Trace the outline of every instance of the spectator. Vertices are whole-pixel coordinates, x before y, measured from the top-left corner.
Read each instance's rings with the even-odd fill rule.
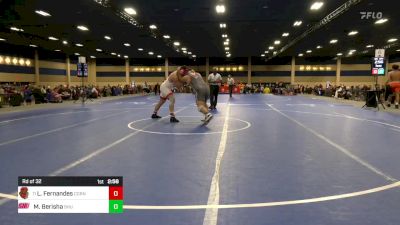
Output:
[[[227,83],[229,87],[229,94],[232,99],[232,94],[234,86],[235,86],[235,82],[233,77],[229,74],[228,76]]]

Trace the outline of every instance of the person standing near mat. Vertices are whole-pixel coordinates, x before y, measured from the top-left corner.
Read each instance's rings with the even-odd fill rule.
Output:
[[[185,83],[191,86],[194,93],[196,97],[196,104],[198,108],[199,112],[203,113],[205,117],[202,121],[206,123],[208,123],[213,117],[213,116],[209,111],[207,105],[207,100],[209,99],[210,95],[210,91],[209,87],[203,79],[201,75],[193,70],[190,70],[185,77],[183,74],[178,74],[178,80],[183,83]]]
[[[217,103],[218,99],[219,87],[222,81],[222,78],[220,74],[218,73],[213,72],[208,75],[208,80],[210,87],[210,109],[215,111]]]
[[[395,64],[395,65],[392,66],[393,71],[389,72],[389,76],[388,85],[392,88],[393,92],[395,95],[395,108],[397,109],[399,108],[400,94],[400,73],[399,66]],[[390,106],[390,103],[388,103],[388,106]]]
[[[181,83],[178,79],[178,75],[183,76],[187,74],[189,70],[186,66],[181,66],[175,71],[171,73],[168,77],[160,86],[160,99],[158,103],[156,105],[153,113],[151,117],[151,118],[156,119],[162,118],[158,115],[158,112],[162,105],[168,100],[170,101],[169,107],[170,117],[170,122],[172,123],[176,123],[180,121],[176,119],[174,112],[175,98],[172,90],[174,87],[178,87],[182,86],[182,81]]]
[[[232,98],[232,94],[235,83],[235,82],[231,75],[229,74],[227,79],[227,83],[229,87],[229,92],[230,98]]]

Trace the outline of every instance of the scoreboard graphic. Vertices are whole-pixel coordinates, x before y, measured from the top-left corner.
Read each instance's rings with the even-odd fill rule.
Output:
[[[123,177],[34,177],[18,177],[18,213],[107,213],[114,214],[123,212]]]

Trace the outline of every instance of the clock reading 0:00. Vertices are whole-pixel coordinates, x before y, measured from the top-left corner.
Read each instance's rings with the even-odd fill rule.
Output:
[[[119,179],[108,179],[107,182],[107,184],[119,184],[120,183]]]

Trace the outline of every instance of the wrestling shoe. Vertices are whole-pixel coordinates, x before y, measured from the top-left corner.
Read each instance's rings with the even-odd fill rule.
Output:
[[[151,117],[152,119],[156,119],[163,118],[159,116],[155,113],[153,113]]]
[[[178,120],[174,117],[170,117],[170,122],[173,123],[177,123],[180,121]]]
[[[208,113],[205,117],[204,122],[207,123],[213,118],[213,115],[210,113]]]

